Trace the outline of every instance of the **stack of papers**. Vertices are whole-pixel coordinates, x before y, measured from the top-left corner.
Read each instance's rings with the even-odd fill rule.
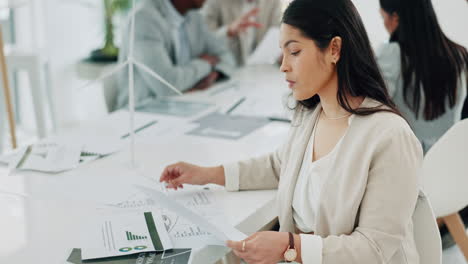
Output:
[[[88,162],[111,154],[117,152],[123,148],[125,141],[119,138],[88,137],[84,140],[79,138],[70,143],[64,140],[46,141],[41,142],[24,147],[12,153],[0,157],[0,164],[8,165],[10,173],[16,170],[26,170],[50,173],[57,173],[74,169],[81,163]]]
[[[209,219],[205,216],[199,214],[175,201],[161,192],[153,189],[142,186],[134,186],[143,193],[154,200],[158,201],[159,205],[196,225],[201,229],[197,230],[193,230],[195,235],[198,232],[207,232],[213,235],[215,239],[212,241],[198,241],[199,244],[203,242],[209,242],[205,245],[225,245],[226,241],[229,240],[239,241],[247,238],[247,236],[232,226],[223,221],[219,221],[215,219]]]
[[[208,245],[225,245],[226,236],[218,234],[212,231],[220,229],[226,231],[229,237],[233,236],[240,239],[246,236],[234,228],[226,225],[227,221],[222,211],[215,203],[215,198],[214,194],[211,190],[194,186],[186,185],[183,190],[164,193],[157,190],[147,188],[146,192],[140,190],[125,200],[112,204],[107,204],[108,208],[119,208],[123,210],[157,210],[161,212],[165,227],[168,232],[174,248],[196,248]],[[207,227],[205,222],[223,226],[220,228],[211,226]],[[188,215],[184,212],[189,211]],[[196,214],[195,218],[192,214]]]
[[[126,215],[117,215],[107,216],[97,220],[88,222],[82,239],[83,243],[81,256],[83,260],[126,255],[147,252],[160,252],[172,249],[173,247],[160,212],[145,212],[143,213],[133,213]]]
[[[215,112],[207,115],[193,122],[199,124],[199,126],[193,130],[190,131],[186,134],[191,135],[219,138],[233,140],[237,140],[245,136],[262,127],[270,122],[269,118],[260,117],[233,115],[228,115]]]
[[[74,264],[134,264],[138,263],[165,264],[186,264],[190,263],[192,249],[175,249],[167,251],[160,253],[154,252],[142,253],[117,257],[103,258],[91,260],[82,260],[82,253],[81,249],[76,249],[75,247],[67,260],[67,262]]]
[[[186,100],[182,100],[169,98],[163,98],[159,99],[150,101],[137,109],[137,111],[151,113],[155,113],[159,114],[175,116],[180,117],[188,117],[196,115],[208,109],[214,105],[204,102],[199,102]]]
[[[74,263],[148,263],[144,261],[153,260],[149,263],[170,264],[189,263],[192,250],[208,245],[220,245],[225,246],[226,240],[241,240],[246,238],[247,236],[228,224],[224,220],[220,220],[207,211],[200,213],[200,208],[204,207],[208,208],[213,206],[213,198],[208,190],[190,194],[186,193],[174,199],[161,191],[141,186],[134,186],[146,199],[138,203],[124,202],[115,205],[121,208],[128,209],[141,208],[145,206],[153,206],[152,210],[144,212],[131,210],[124,213],[113,213],[88,222],[84,227],[81,249],[73,249],[67,262]]]
[[[10,155],[2,157],[3,163],[7,163],[9,168],[10,173],[15,170],[28,170],[52,173],[56,173],[76,168],[79,163],[82,150],[82,146],[70,144],[68,145],[49,142],[45,142],[32,145],[22,148],[18,151]]]

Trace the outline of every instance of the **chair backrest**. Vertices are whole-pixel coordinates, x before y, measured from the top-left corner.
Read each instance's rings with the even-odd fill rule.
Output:
[[[436,217],[446,216],[459,211],[468,205],[468,193],[467,189],[468,183],[468,159],[466,154],[468,150],[468,118],[457,123],[444,134],[433,146],[425,156],[423,164],[423,174],[421,180],[421,186],[432,204]]]
[[[420,263],[429,264],[441,264],[442,260],[442,256],[441,239],[435,217],[432,210],[431,205],[424,193],[420,192],[413,217],[414,233],[414,237],[416,245],[420,258]]]

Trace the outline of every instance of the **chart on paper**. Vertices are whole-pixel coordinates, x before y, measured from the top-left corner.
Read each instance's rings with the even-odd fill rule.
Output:
[[[135,213],[102,216],[84,223],[86,232],[82,233],[83,237],[82,258],[87,259],[101,258],[153,251],[161,251],[173,248],[169,234],[164,225],[164,221],[160,212],[155,212]]]
[[[172,241],[174,248],[191,248],[198,247],[202,244],[218,245],[221,242],[212,234],[208,230],[204,230],[198,226],[159,206],[157,201],[139,192],[130,196],[126,200],[108,205],[110,207],[125,209],[150,209],[160,211],[166,229]],[[181,191],[167,191],[168,195],[182,205],[201,215],[203,215],[209,219],[214,219],[220,221],[225,221],[222,211],[215,204],[215,197],[213,192],[207,189],[193,188],[188,187],[189,190]]]

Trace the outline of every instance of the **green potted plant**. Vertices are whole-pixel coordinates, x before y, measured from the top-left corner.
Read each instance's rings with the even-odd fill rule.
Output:
[[[114,42],[114,26],[113,19],[115,14],[120,11],[121,12],[128,10],[132,4],[132,0],[104,0],[105,26],[105,38],[104,47],[96,50],[92,51],[90,59],[96,62],[112,62],[117,60],[118,56],[119,49]]]

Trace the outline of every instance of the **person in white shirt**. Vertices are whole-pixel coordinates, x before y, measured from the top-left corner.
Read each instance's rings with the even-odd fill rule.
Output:
[[[408,124],[398,111],[389,96],[362,21],[351,0],[293,0],[283,15],[279,45],[284,55],[281,67],[293,96],[298,102],[287,140],[276,152],[216,167],[202,167],[182,162],[167,166],[161,174],[160,181],[168,183],[168,187],[177,189],[186,184],[204,184],[213,183],[225,186],[227,191],[277,189],[277,208],[280,230],[255,233],[243,241],[227,241],[227,246],[231,247],[236,255],[251,264],[276,263],[283,260],[309,264],[331,264],[342,263],[351,264],[376,263],[399,264],[420,264],[419,256],[414,238],[412,218],[419,195],[418,172],[421,167],[423,157],[421,145]]]
[[[444,33],[439,25],[432,3],[428,0],[413,0],[409,1],[393,0],[380,0],[381,12],[385,26],[390,35],[389,43],[382,45],[377,52],[378,62],[388,86],[390,94],[399,109],[408,121],[423,145],[424,151],[427,152],[431,147],[450,127],[461,119],[462,108],[467,96],[468,60],[468,53],[466,48],[450,40]]]
[[[135,12],[135,24],[133,56],[138,61],[157,73],[182,92],[210,87],[216,80],[222,77],[229,77],[235,69],[235,61],[224,39],[218,37],[208,28],[199,11],[205,0],[144,0]],[[167,96],[176,94],[162,83],[140,69],[135,68],[135,103],[137,107],[160,96]],[[119,84],[117,108],[125,107],[128,103],[128,69],[119,74]],[[126,61],[129,53],[130,21],[124,31],[124,38],[119,54],[119,61]]]
[[[255,49],[267,33],[270,27],[278,27],[280,23],[281,13],[281,0],[208,0],[201,11],[204,16],[207,23],[211,29],[217,32],[218,36],[226,38],[230,48],[234,55],[238,65],[241,66],[245,64],[248,57]]]

